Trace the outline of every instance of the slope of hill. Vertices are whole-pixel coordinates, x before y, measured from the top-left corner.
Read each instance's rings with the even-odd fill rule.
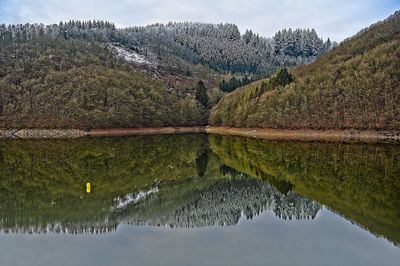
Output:
[[[281,71],[277,76],[250,84],[227,95],[213,108],[209,124],[242,127],[293,128],[334,129],[389,129],[396,130],[400,129],[400,12],[398,11],[387,19],[372,26],[344,42],[327,54],[322,56],[312,64],[293,69],[291,74]],[[289,81],[282,79],[282,75],[287,77]]]
[[[78,40],[55,40],[43,38],[34,42],[20,43],[14,43],[0,46],[1,61],[0,66],[0,127],[10,128],[14,127],[53,128],[132,127],[180,125],[200,125],[206,123],[207,117],[205,108],[198,103],[193,96],[180,96],[177,91],[169,91],[167,85],[161,78],[153,79],[138,70],[133,66],[115,58],[108,50],[95,43],[90,43]]]
[[[295,65],[311,61],[332,47],[330,42],[324,43],[313,30],[281,31],[277,36],[277,42],[261,38],[249,31],[242,37],[235,24],[220,25],[193,23],[175,23],[123,29],[117,29],[112,23],[101,21],[72,21],[53,25],[32,24],[0,26],[0,128],[89,128],[187,126],[207,124],[209,109],[219,98],[222,93],[217,88],[220,81],[226,76],[224,71],[248,71],[266,74],[280,66]],[[203,80],[208,92],[196,93],[196,86],[199,80]],[[302,41],[295,42],[295,36],[303,36]],[[270,68],[260,68],[261,64],[267,64]]]

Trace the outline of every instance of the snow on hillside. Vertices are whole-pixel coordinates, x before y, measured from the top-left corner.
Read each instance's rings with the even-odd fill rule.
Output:
[[[128,62],[132,62],[137,64],[141,64],[152,65],[153,63],[142,55],[132,50],[123,48],[123,47],[118,46],[114,45],[110,45],[109,47],[113,54],[119,58],[121,58]]]

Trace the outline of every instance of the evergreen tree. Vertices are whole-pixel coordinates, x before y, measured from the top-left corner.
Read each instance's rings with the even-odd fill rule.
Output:
[[[251,82],[250,79],[249,80],[246,74],[245,77],[241,80],[240,84],[241,82],[241,86],[243,86],[249,84]]]
[[[250,83],[251,81],[247,76],[246,74],[245,77],[242,79],[238,79],[235,77],[233,76],[227,83],[224,79],[221,83],[220,81],[219,88],[224,92],[231,92],[235,90],[237,88],[241,86],[244,86]]]
[[[288,72],[286,68],[284,68],[279,71],[273,81],[273,85],[276,86],[284,86],[290,84],[294,79],[292,75]]]
[[[208,155],[207,150],[201,150],[197,153],[199,154],[195,161],[196,163],[196,170],[197,174],[199,177],[203,177],[205,172],[207,168],[208,160]]]
[[[219,88],[223,91],[225,91],[226,85],[227,84],[224,78],[219,84]]]
[[[197,101],[198,101],[206,108],[208,108],[208,101],[207,90],[203,82],[204,81],[199,81],[196,87],[195,97]]]

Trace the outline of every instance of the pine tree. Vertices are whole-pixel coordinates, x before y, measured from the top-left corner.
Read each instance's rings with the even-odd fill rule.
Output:
[[[325,50],[326,52],[330,50],[331,50],[332,46],[332,44],[330,40],[330,38],[328,38],[324,45],[325,46]]]
[[[294,79],[292,75],[288,72],[286,68],[282,69],[278,72],[273,81],[273,85],[276,86],[284,86],[290,84]]]
[[[199,81],[196,87],[195,97],[197,101],[198,101],[206,108],[208,108],[208,101],[207,90],[203,82],[204,81]]]
[[[251,82],[249,78],[248,78],[246,74],[245,77],[241,80],[240,84],[241,82],[241,86],[243,86],[249,84]]]

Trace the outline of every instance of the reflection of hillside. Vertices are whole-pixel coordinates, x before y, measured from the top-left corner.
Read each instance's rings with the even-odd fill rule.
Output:
[[[0,221],[0,227],[5,231],[33,232],[38,231],[62,231],[79,232],[95,230],[104,231],[115,228],[117,222],[107,220],[115,198],[140,191],[144,191],[156,184],[164,182],[176,182],[197,176],[196,160],[207,148],[207,135],[182,135],[180,136],[154,136],[127,138],[83,139],[69,141],[24,141],[0,142]],[[210,159],[208,170],[204,174],[204,183],[219,171],[219,165],[215,156]],[[83,187],[88,180],[92,185],[92,192],[88,195]]]
[[[168,212],[158,212],[153,210],[158,208],[157,204],[164,204],[163,200],[157,200],[158,194],[153,195],[153,199],[148,200],[152,203],[146,202],[140,203],[132,207],[124,221],[129,223],[159,225],[167,225],[173,227],[197,227],[221,225],[236,225],[243,214],[247,219],[251,219],[266,210],[271,210],[279,217],[283,219],[311,219],[315,217],[320,208],[319,204],[311,200],[302,197],[294,193],[290,193],[285,195],[277,191],[274,187],[263,181],[246,178],[241,178],[228,181],[221,181],[199,193],[197,196],[176,209]]]
[[[391,240],[396,244],[400,244],[400,147],[391,145],[378,145],[331,143],[314,143],[267,141],[234,137],[213,136],[209,137],[211,150],[216,153],[224,164],[248,175],[262,179],[266,179],[277,187],[281,184],[287,184],[282,187],[292,186],[296,192],[303,196],[314,199],[377,235],[381,235]]]
[[[235,225],[243,212],[249,218],[267,209],[273,210],[282,219],[300,219],[314,217],[320,205],[291,193],[285,195],[275,190],[272,186],[260,181],[250,180],[241,174],[233,171],[228,172],[213,153],[209,152],[207,136],[184,136],[164,136],[110,139],[87,139],[70,141],[18,141],[0,144],[0,216],[0,227],[3,232],[14,233],[105,233],[115,230],[120,223],[163,225],[190,227],[212,225]],[[92,190],[90,194],[85,192],[85,184],[88,180],[92,183]]]
[[[232,137],[209,136],[210,146],[205,135],[180,135],[125,138],[85,139],[71,141],[28,141],[0,142],[0,231],[13,233],[57,232],[74,233],[105,233],[116,229],[119,223],[166,225],[174,227],[189,227],[236,224],[243,213],[249,219],[265,210],[270,210],[283,219],[309,219],[315,216],[320,207],[313,199],[360,225],[376,235],[381,235],[400,244],[400,147],[390,145],[361,145],[264,141]],[[92,185],[92,193],[86,194],[84,185],[88,180]]]

